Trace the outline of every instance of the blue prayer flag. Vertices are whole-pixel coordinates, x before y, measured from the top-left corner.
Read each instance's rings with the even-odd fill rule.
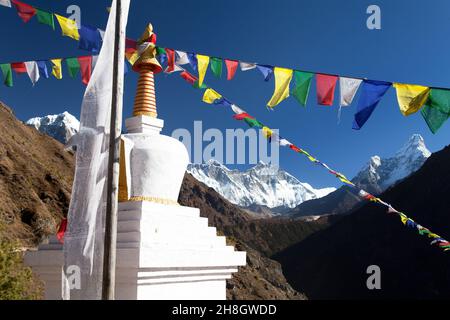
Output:
[[[38,66],[39,74],[40,76],[45,78],[49,78],[49,76],[46,62],[44,61],[36,61]]]
[[[269,81],[272,77],[273,73],[273,68],[272,66],[264,65],[257,65],[258,70],[263,74],[264,78],[265,81]]]
[[[102,38],[100,33],[98,29],[88,26],[84,26],[82,25],[80,29],[78,31],[80,36],[79,43],[79,49],[85,50],[89,51],[93,53],[99,53],[102,43]]]

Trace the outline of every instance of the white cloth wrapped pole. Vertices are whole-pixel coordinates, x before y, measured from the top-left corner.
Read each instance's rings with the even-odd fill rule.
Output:
[[[116,11],[116,0],[112,4],[104,39],[97,63],[83,98],[80,121],[80,130],[75,140],[77,148],[75,176],[68,216],[68,226],[64,242],[64,265],[63,298],[73,300],[81,299],[85,300],[100,299],[102,291],[103,248],[104,236],[104,225],[106,202],[106,189],[109,146],[109,131],[111,116],[113,70]],[[124,49],[124,44],[121,44],[123,50],[119,50],[119,72],[118,87],[123,91]],[[121,30],[125,30],[130,0],[122,0],[122,23]],[[79,280],[73,277],[79,273]],[[118,99],[121,104],[122,98],[121,94]],[[121,128],[116,128],[120,134]]]

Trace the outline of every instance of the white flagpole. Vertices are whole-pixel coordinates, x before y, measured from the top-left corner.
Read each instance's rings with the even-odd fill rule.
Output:
[[[108,167],[107,190],[107,200],[105,226],[104,248],[103,269],[102,300],[114,300],[115,294],[116,247],[117,231],[118,193],[119,160],[120,148],[120,133],[116,128],[121,128],[122,114],[122,88],[119,84],[119,73],[124,71],[119,69],[119,60],[121,56],[120,51],[125,49],[121,45],[121,41],[124,42],[124,32],[122,22],[122,0],[116,0],[116,13],[113,70],[113,86],[110,128],[109,151]]]

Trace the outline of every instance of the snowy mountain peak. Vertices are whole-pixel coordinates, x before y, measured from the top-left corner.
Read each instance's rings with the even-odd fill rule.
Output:
[[[408,140],[395,154],[393,157],[386,158],[382,158],[378,156],[373,156],[368,163],[357,175],[352,181],[369,192],[378,194],[397,182],[408,176],[419,169],[431,154],[431,153],[427,148],[424,140],[422,136],[418,134],[413,134]]]
[[[275,165],[265,163],[260,161],[257,165],[245,171],[233,170],[228,169],[225,165],[210,160],[205,164],[189,164],[188,170],[196,179],[211,187],[228,200],[233,203],[245,207],[253,205],[262,205],[271,208],[279,207],[292,208],[305,201],[322,197],[335,190],[334,188],[315,189],[308,184],[301,182],[293,176]]]
[[[53,115],[49,115],[42,117],[37,117],[29,119],[26,124],[35,128],[41,132],[49,135],[64,144],[74,135],[78,132],[80,126],[80,122],[72,115],[69,112],[65,111],[59,114]]]

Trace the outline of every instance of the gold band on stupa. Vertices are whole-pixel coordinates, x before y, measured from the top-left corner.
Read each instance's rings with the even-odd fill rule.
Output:
[[[153,32],[153,28],[151,24],[149,24],[139,40],[137,42],[137,57],[133,65],[132,69],[140,74],[134,103],[133,116],[144,116],[157,117],[157,112],[155,91],[154,78],[154,73],[158,73],[162,71],[162,68],[156,58],[156,47],[154,41],[155,36]]]

